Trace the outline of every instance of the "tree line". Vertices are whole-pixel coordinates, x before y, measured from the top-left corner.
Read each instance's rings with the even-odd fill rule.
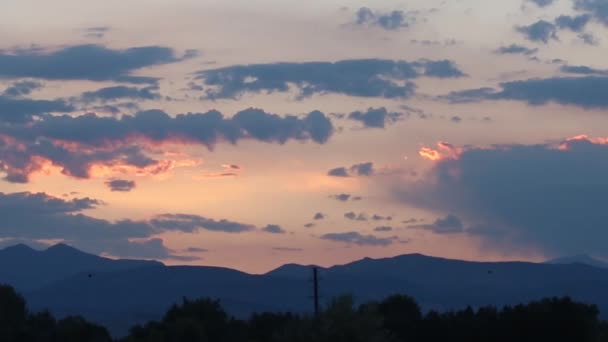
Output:
[[[380,301],[356,305],[352,297],[344,296],[336,298],[326,305],[318,316],[292,313],[257,313],[245,320],[233,318],[222,307],[219,301],[207,298],[194,300],[185,299],[179,304],[173,305],[160,320],[134,326],[126,337],[114,341],[106,328],[87,321],[81,317],[54,318],[49,312],[29,313],[25,300],[9,286],[0,285],[0,341],[11,342],[211,342],[449,342],[535,342],[539,341],[566,342],[608,342],[608,322],[599,320],[599,311],[596,306],[576,302],[567,297],[546,299],[500,309],[491,306],[444,312],[431,311],[424,314],[414,299],[405,295],[395,295]]]

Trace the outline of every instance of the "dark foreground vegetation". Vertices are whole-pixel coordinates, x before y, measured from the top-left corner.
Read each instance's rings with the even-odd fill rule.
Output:
[[[224,311],[218,301],[205,299],[191,301],[185,298],[181,304],[171,307],[161,321],[133,327],[128,335],[117,342],[237,342],[343,342],[432,342],[436,341],[475,342],[533,342],[543,341],[562,342],[608,342],[608,323],[599,321],[597,306],[573,302],[568,298],[551,298],[499,310],[493,307],[439,313],[432,311],[423,315],[419,306],[411,297],[396,295],[379,302],[374,302],[356,306],[352,298],[347,296],[337,298],[328,304],[318,317],[285,313],[266,313],[256,314],[246,321],[232,318]],[[24,299],[9,286],[0,286],[0,341],[5,342],[47,342],[106,342],[113,341],[105,328],[78,317],[69,317],[57,321],[49,312],[28,313]]]

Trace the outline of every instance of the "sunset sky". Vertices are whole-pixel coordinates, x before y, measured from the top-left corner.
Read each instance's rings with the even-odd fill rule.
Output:
[[[288,263],[332,265],[363,258],[415,253],[471,260],[538,260],[582,253],[608,259],[608,40],[608,0],[412,0],[408,1],[262,0],[143,0],[88,2],[73,0],[3,0],[0,27],[0,239],[2,247],[22,242],[38,248],[61,241],[83,250],[110,257],[158,259],[168,264],[216,265],[257,273]]]

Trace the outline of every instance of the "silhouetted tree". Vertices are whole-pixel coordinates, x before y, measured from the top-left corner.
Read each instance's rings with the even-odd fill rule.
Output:
[[[383,327],[392,333],[399,341],[408,341],[417,340],[419,336],[419,329],[422,318],[422,313],[420,307],[413,298],[403,295],[394,295],[377,304],[377,310],[382,319]]]
[[[68,317],[57,322],[55,335],[56,337],[56,341],[69,342],[108,342],[112,340],[106,328],[100,326],[86,321],[83,317],[73,316],[72,317]]]
[[[15,341],[24,333],[27,316],[26,303],[22,296],[16,293],[12,287],[5,285],[0,285],[0,339],[4,341]]]

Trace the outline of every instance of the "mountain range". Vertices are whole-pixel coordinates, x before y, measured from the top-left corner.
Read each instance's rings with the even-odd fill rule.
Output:
[[[60,244],[41,251],[18,245],[0,250],[0,282],[10,284],[23,294],[32,310],[48,309],[57,316],[78,315],[107,326],[115,335],[123,335],[132,325],[160,318],[169,307],[185,298],[211,297],[219,299],[226,310],[234,316],[245,317],[256,311],[291,311],[303,313],[312,311],[311,266],[288,264],[260,276],[226,268],[199,266],[167,266],[157,261],[114,260],[85,253],[66,245]],[[418,254],[410,254],[390,258],[376,259],[367,258],[347,264],[319,269],[322,303],[342,294],[352,294],[358,302],[382,299],[392,294],[402,293],[414,296],[424,309],[443,310],[471,306],[515,304],[550,296],[569,296],[577,300],[598,305],[605,319],[608,315],[608,269],[566,259],[542,263],[514,262],[472,262],[431,257]]]

